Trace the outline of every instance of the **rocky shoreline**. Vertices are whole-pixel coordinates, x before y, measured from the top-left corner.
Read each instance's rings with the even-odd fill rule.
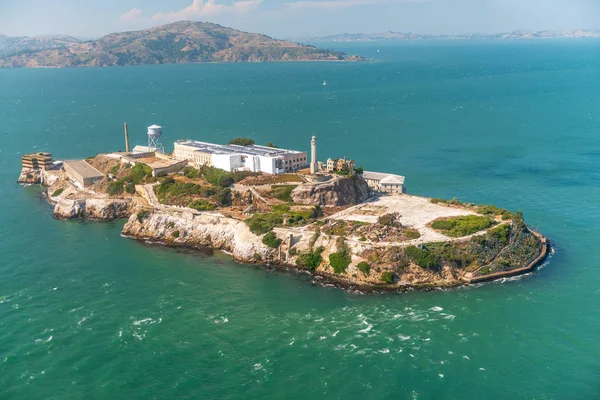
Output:
[[[529,233],[527,240],[539,240],[539,253],[525,264],[483,276],[475,276],[477,271],[470,271],[459,264],[439,260],[439,268],[426,268],[405,254],[410,243],[400,244],[356,240],[335,232],[322,232],[318,226],[288,227],[275,227],[272,231],[279,243],[275,248],[264,243],[264,236],[253,233],[246,222],[216,211],[198,211],[183,207],[156,207],[137,192],[114,197],[77,187],[60,171],[38,171],[34,174],[24,170],[19,179],[20,183],[45,185],[48,199],[54,206],[54,217],[58,219],[85,219],[103,221],[128,218],[120,235],[125,237],[165,246],[196,249],[209,249],[227,252],[235,261],[246,264],[263,265],[267,268],[310,275],[313,283],[363,293],[396,292],[447,289],[529,272],[545,260],[550,248],[548,240],[524,227]],[[366,192],[363,183],[355,179],[353,184],[350,180],[327,184],[326,188],[307,185],[294,193],[296,202],[319,200],[346,205],[346,199],[363,202]],[[348,255],[348,263],[342,271],[336,270],[331,259],[343,251]],[[448,240],[448,245],[459,249],[472,244],[466,238],[461,241]],[[308,266],[302,259],[313,254],[319,259],[316,265]],[[366,272],[358,266],[367,262],[370,266]],[[480,234],[481,239],[487,238],[491,231]],[[385,280],[386,273],[393,274],[390,282]],[[498,224],[513,226],[513,221]]]

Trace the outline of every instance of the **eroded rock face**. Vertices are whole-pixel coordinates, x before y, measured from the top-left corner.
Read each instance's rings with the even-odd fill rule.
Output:
[[[169,244],[196,247],[208,247],[219,250],[230,252],[236,260],[247,262],[273,262],[276,255],[275,251],[262,244],[261,237],[252,234],[244,222],[236,220],[215,214],[195,214],[188,212],[155,211],[142,218],[135,214],[131,216],[125,225],[122,232],[125,235],[140,239],[146,239],[159,241]]]
[[[41,171],[39,170],[34,170],[26,168],[23,168],[17,181],[18,183],[27,184],[37,184],[41,183],[42,177]]]
[[[318,204],[322,206],[345,206],[358,204],[368,199],[368,186],[365,180],[358,176],[352,176],[334,180],[322,183],[306,184],[301,185],[292,191],[291,196],[294,202],[302,204]]]
[[[134,211],[134,206],[132,201],[128,199],[79,199],[75,200],[67,199],[60,199],[56,204],[54,210],[54,217],[60,219],[79,219],[83,218],[97,220],[106,220],[106,221],[124,218],[128,218]]]

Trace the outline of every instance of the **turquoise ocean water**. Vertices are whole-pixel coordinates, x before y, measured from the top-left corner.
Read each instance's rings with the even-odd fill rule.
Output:
[[[549,41],[545,42],[425,42],[337,46],[375,58],[376,62],[220,65],[176,65],[94,69],[0,70],[0,399],[149,399],[153,398],[226,399],[336,399],[600,399],[600,249],[600,41]],[[123,222],[101,223],[52,220],[51,209],[36,186],[23,188],[16,184],[21,153],[48,149],[59,160],[123,148],[122,122],[128,121],[132,142],[143,144],[146,125],[163,124],[168,150],[179,137],[223,142],[232,137],[246,136],[285,147],[308,149],[311,134],[318,135],[320,158],[349,156],[368,169],[406,175],[408,191],[421,196],[451,197],[523,211],[527,222],[552,239],[556,251],[543,268],[524,278],[455,290],[366,296],[313,285],[308,277],[239,265],[226,256],[155,247],[118,236]]]

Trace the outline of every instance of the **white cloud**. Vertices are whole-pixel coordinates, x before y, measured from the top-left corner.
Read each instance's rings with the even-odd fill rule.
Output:
[[[134,8],[129,11],[121,15],[118,20],[121,23],[129,23],[127,24],[139,22],[142,18],[142,10],[137,8]]]
[[[332,9],[347,8],[366,5],[372,5],[386,3],[427,3],[433,0],[332,0],[316,1],[308,0],[306,1],[300,1],[283,3],[285,6],[291,9],[307,9],[311,8],[324,9]]]
[[[262,0],[244,0],[236,1],[229,5],[218,4],[215,0],[193,0],[193,3],[189,6],[179,11],[155,14],[152,18],[154,21],[169,22],[192,19],[197,17],[208,16],[212,16],[223,13],[247,13],[252,11],[258,7],[262,2]]]

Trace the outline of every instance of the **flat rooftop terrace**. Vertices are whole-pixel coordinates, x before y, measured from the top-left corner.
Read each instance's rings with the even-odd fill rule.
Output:
[[[74,170],[78,174],[84,178],[89,178],[104,177],[104,174],[103,174],[84,160],[68,160],[63,163],[68,166]]]
[[[228,154],[232,155],[237,154],[274,157],[292,154],[298,154],[302,153],[301,151],[282,149],[258,145],[243,146],[235,145],[223,145],[197,141],[191,140],[182,140],[175,142],[178,144],[184,145],[196,148],[198,150],[206,153],[215,154]]]

